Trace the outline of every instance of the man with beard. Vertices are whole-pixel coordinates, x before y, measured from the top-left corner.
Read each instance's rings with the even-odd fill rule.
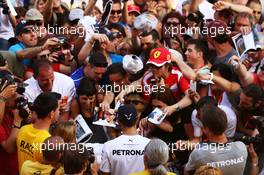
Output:
[[[242,89],[237,90],[234,94],[233,105],[237,111],[238,117],[238,123],[237,127],[238,131],[242,133],[252,137],[257,136],[258,132],[256,128],[256,124],[254,124],[255,116],[263,115],[264,110],[263,112],[264,93],[262,89],[258,86],[254,84],[251,84]]]

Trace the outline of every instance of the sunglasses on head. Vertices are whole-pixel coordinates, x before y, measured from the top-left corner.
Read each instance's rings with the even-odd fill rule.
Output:
[[[111,13],[112,15],[116,14],[114,13],[121,14],[122,11],[120,10],[112,10]]]
[[[36,26],[34,25],[38,26],[42,26],[43,22],[42,24],[42,21],[38,20],[29,20],[28,22],[27,20],[27,25],[31,25]]]

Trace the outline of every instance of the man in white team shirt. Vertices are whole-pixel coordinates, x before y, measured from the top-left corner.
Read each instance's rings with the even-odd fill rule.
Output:
[[[194,130],[194,136],[196,139],[202,137],[202,129],[203,127],[200,116],[200,110],[203,106],[208,105],[210,105],[218,107],[224,111],[227,117],[227,127],[225,131],[225,136],[226,134],[227,138],[231,138],[234,136],[236,129],[237,122],[237,118],[235,113],[232,109],[227,106],[221,105],[217,105],[217,102],[213,97],[209,96],[204,96],[197,102],[195,111],[193,109],[191,120],[192,118],[192,123]]]
[[[102,160],[100,166],[100,170],[103,175],[127,175],[134,172],[143,171],[144,169],[144,149],[150,140],[149,139],[139,135],[138,134],[136,126],[137,116],[136,110],[133,105],[125,105],[118,108],[117,115],[117,119],[123,134],[116,138],[105,143],[103,147],[102,154]]]

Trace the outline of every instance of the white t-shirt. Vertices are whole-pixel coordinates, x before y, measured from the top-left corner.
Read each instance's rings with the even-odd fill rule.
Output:
[[[68,105],[70,105],[70,103],[75,95],[75,88],[73,80],[69,77],[63,74],[56,72],[54,72],[54,79],[53,83],[52,92],[60,93],[62,98],[66,96],[68,97]],[[24,94],[26,98],[27,98],[29,102],[34,102],[34,101],[39,94],[43,92],[38,83],[37,80],[34,79],[34,77],[32,77],[25,81],[28,85],[25,89],[25,93]]]
[[[234,136],[236,128],[237,122],[237,118],[235,112],[230,108],[226,106],[222,105],[218,105],[219,108],[223,110],[226,114],[227,118],[227,128],[225,132],[226,136],[230,138]],[[195,137],[199,137],[202,136],[202,132],[201,129],[203,126],[202,122],[196,117],[197,113],[197,109],[193,110],[191,118],[192,119],[192,123],[194,130],[194,135]]]
[[[100,166],[101,171],[106,173],[110,173],[114,175],[127,175],[134,172],[143,171],[144,169],[144,162],[143,158],[144,154],[144,149],[150,140],[149,139],[139,135],[132,135],[134,136],[126,135],[122,135],[118,137],[105,143],[103,147],[102,154],[102,158]]]

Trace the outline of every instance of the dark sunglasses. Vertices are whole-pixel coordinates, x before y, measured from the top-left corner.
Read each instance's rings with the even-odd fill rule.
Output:
[[[111,13],[112,15],[116,14],[114,13],[121,14],[122,11],[120,10],[112,10]]]
[[[38,20],[29,20],[28,22],[27,20],[27,25],[31,25],[36,26],[34,25],[38,26],[42,26],[43,22],[42,24],[42,21]]]
[[[262,13],[258,11],[254,11],[253,9],[253,14],[260,14]]]
[[[141,101],[137,100],[125,100],[125,103],[128,104],[132,104],[136,105],[140,104],[144,105],[145,104]]]
[[[26,34],[28,34],[32,32],[36,32],[31,28],[27,28],[23,29],[21,33]]]
[[[176,26],[180,24],[176,22],[175,22],[167,22],[167,25],[170,26]]]

